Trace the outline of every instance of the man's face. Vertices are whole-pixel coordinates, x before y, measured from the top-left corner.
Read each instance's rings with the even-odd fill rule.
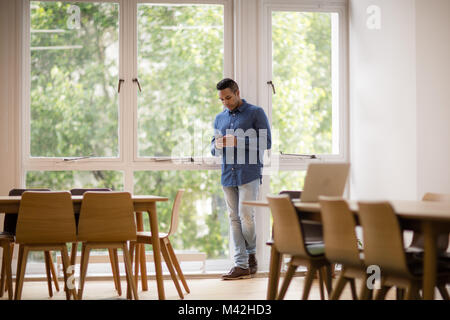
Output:
[[[239,106],[241,100],[239,94],[240,94],[238,89],[235,94],[230,88],[227,88],[223,90],[219,90],[219,98],[222,102],[222,104],[230,110],[230,111],[234,109]]]

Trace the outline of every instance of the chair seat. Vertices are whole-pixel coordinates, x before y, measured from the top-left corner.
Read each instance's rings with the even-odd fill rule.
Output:
[[[307,252],[313,256],[323,255],[325,252],[325,247],[323,242],[318,242],[316,243],[306,243],[305,245]]]
[[[136,233],[137,237],[137,241],[139,242],[141,240],[147,240],[152,238],[152,233],[150,232],[138,232]],[[168,237],[168,233],[159,233],[159,239]]]

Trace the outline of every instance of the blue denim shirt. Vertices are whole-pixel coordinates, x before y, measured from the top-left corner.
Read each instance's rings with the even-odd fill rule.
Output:
[[[252,105],[242,99],[243,103],[240,107],[232,111],[226,109],[217,115],[214,122],[214,136],[211,143],[211,152],[213,156],[222,156],[222,171],[221,182],[223,186],[237,186],[245,184],[262,177],[263,158],[264,150],[271,148],[271,135],[269,122],[264,110],[260,107]],[[237,137],[237,146],[220,149],[215,148],[215,138],[227,134],[231,134]]]

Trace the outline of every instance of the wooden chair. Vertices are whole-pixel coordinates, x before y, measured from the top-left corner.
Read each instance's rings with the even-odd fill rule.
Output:
[[[350,283],[353,300],[357,300],[355,281],[356,278],[362,280],[362,285],[360,295],[360,299],[368,299],[370,294],[369,290],[366,285],[367,277],[366,269],[358,246],[358,241],[355,230],[356,224],[354,215],[350,210],[346,201],[341,198],[320,196],[319,199],[321,210],[321,217],[323,226],[325,249],[325,256],[329,262],[342,264],[342,269],[338,281],[331,295],[331,300],[335,300],[339,298],[346,284]]]
[[[159,238],[161,246],[161,252],[168,268],[171,276],[180,298],[184,300],[184,296],[178,280],[177,273],[187,293],[190,293],[190,291],[173,248],[170,242],[169,237],[174,234],[177,230],[179,222],[179,210],[184,190],[180,189],[176,194],[172,210],[170,227],[168,233],[159,233]],[[135,266],[135,284],[137,285],[138,281],[139,263],[140,263],[139,252],[140,250],[134,250],[137,244],[152,244],[152,236],[151,232],[137,232],[137,240],[130,243],[131,256],[133,257],[135,251],[136,251]]]
[[[134,209],[131,194],[127,192],[91,192],[89,191],[84,194],[81,207],[79,224],[78,229],[78,241],[82,242],[82,251],[80,271],[80,280],[78,298],[82,299],[85,282],[88,266],[90,251],[93,249],[122,249],[125,266],[128,287],[131,287],[131,291],[133,295],[134,299],[138,300],[137,290],[132,278],[131,262],[127,242],[136,240],[136,226],[134,216]]]
[[[381,289],[377,291],[375,299],[383,299],[392,286],[406,290],[406,299],[420,299],[419,289],[421,288],[423,279],[423,261],[416,261],[408,260],[404,247],[402,231],[399,222],[391,205],[387,202],[358,202],[359,208],[359,217],[360,223],[363,229],[364,249],[365,265],[378,265],[381,270]],[[441,293],[449,274],[442,270],[438,270],[437,287]]]
[[[51,253],[50,251],[45,251],[44,254],[46,270],[49,296],[52,297],[53,295],[52,282],[52,278],[54,283],[56,291],[59,291],[59,284]],[[4,236],[5,239],[11,236],[13,237],[13,241],[10,244],[11,257],[13,256],[14,246],[14,236],[16,232],[16,227],[18,215],[13,215],[5,215],[4,224],[4,231],[0,232],[0,236]],[[50,191],[50,189],[11,189],[9,192],[9,196],[20,196],[26,191]],[[2,263],[2,267],[0,283],[0,297],[4,297],[3,296],[5,289],[5,265],[6,264]]]
[[[69,259],[66,243],[76,241],[76,228],[72,200],[69,192],[45,192],[27,191],[23,193],[19,209],[16,233],[16,241],[19,245],[19,254],[16,277],[16,282],[15,299],[20,301],[21,297],[28,255],[30,251],[44,251],[56,250],[61,251],[63,266],[64,281],[67,301],[71,295],[76,299],[76,293],[75,288],[67,288],[68,277],[67,270],[69,266]]]
[[[0,297],[3,297],[3,291],[4,293],[5,284],[8,291],[8,299],[11,300],[13,299],[12,275],[11,264],[12,254],[14,243],[14,236],[8,234],[2,233],[0,236],[0,245],[3,250],[2,261],[2,265],[0,285],[1,291]]]
[[[283,299],[295,272],[298,266],[302,265],[308,268],[302,298],[304,301],[308,298],[315,272],[319,270],[319,282],[321,286],[324,281],[329,295],[331,292],[331,266],[324,254],[324,246],[323,242],[319,242],[310,244],[306,244],[304,240],[303,230],[295,209],[287,195],[268,195],[267,197],[273,218],[273,235],[274,245],[281,254],[288,254],[292,256],[281,288],[275,299],[281,300]],[[325,268],[325,277],[322,271],[321,268]]]
[[[267,299],[272,299],[273,295],[274,289],[278,287],[279,278],[281,269],[281,264],[278,264],[277,259],[278,253],[276,248],[273,244],[273,227],[272,230],[272,238],[265,243],[271,247],[271,263],[269,279],[269,285]],[[304,239],[306,244],[311,244],[319,242],[323,242],[323,235],[322,224],[319,222],[306,222],[300,220],[304,234]],[[279,192],[279,195],[288,195],[291,200],[300,199],[302,191],[294,190],[283,190]],[[324,295],[322,282],[320,288],[321,298]],[[332,265],[331,268],[333,278],[334,265]]]
[[[120,273],[117,249],[108,249],[115,287],[117,291],[119,296],[123,295],[122,294],[120,278]],[[88,191],[97,191],[102,192],[100,191],[109,192],[113,190],[107,188],[76,188],[70,190],[72,195],[82,195]],[[74,242],[76,243],[72,243],[71,256],[71,265],[76,265],[76,259],[78,246],[78,242]],[[79,213],[75,215],[77,225],[78,227]]]

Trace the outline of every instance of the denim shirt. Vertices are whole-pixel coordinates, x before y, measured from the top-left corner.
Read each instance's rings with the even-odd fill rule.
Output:
[[[226,108],[216,116],[214,123],[214,136],[211,143],[211,152],[213,156],[222,157],[222,171],[221,182],[223,186],[239,186],[245,184],[262,177],[263,158],[264,150],[271,148],[271,135],[269,122],[264,110],[260,107],[252,105],[242,99],[243,103],[241,106],[231,111]],[[228,134],[236,135],[237,143],[236,147],[225,147],[219,150],[215,146],[215,138]]]

